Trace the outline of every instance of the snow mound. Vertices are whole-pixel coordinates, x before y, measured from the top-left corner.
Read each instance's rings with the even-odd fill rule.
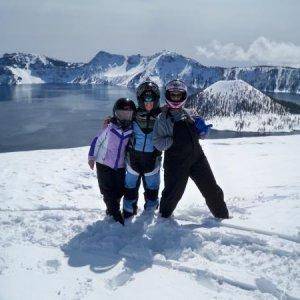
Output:
[[[214,124],[214,128],[223,130],[246,131],[262,132],[291,131],[299,128],[300,122],[299,116],[290,114],[283,106],[277,103],[269,97],[242,80],[231,80],[223,81],[223,80],[215,83],[210,86],[189,99],[188,106],[192,107],[197,110],[199,114]]]

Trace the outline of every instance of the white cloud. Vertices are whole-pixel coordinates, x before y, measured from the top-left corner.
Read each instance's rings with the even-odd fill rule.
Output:
[[[296,67],[300,67],[300,47],[292,43],[278,42],[270,40],[264,37],[259,37],[250,44],[247,49],[233,43],[223,44],[216,40],[213,41],[206,46],[200,46],[196,47],[200,56],[206,58],[210,61],[224,62],[226,64],[234,64],[241,63],[249,65],[252,64],[257,64],[278,65]]]

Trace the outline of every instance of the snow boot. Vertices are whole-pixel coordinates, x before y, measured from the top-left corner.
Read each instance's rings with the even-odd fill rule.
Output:
[[[112,215],[113,219],[117,222],[118,222],[124,226],[125,225],[124,222],[124,218],[121,212],[122,211],[119,211],[113,214]]]
[[[156,209],[157,211],[159,204],[157,200],[153,201],[151,200],[147,200],[144,205],[144,211],[147,212],[152,212],[154,213]]]

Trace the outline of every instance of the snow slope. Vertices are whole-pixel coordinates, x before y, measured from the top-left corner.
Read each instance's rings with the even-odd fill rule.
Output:
[[[225,130],[263,132],[273,132],[292,131],[300,128],[300,116],[288,113],[286,108],[276,102],[249,84],[242,80],[228,80],[224,81],[220,80],[190,98],[186,105],[193,108],[202,116],[214,125],[214,129]]]
[[[146,215],[141,212],[124,227],[105,217],[103,203],[99,196],[95,173],[89,170],[86,163],[87,147],[70,149],[4,153],[0,154],[0,299],[141,299],[231,299],[300,299],[299,230],[300,226],[299,215],[300,178],[298,150],[300,146],[299,136],[270,137],[212,140],[203,141],[202,144],[214,171],[217,180],[224,190],[227,203],[233,218],[219,222],[212,218],[194,184],[190,182],[173,218],[166,221],[157,216]]]
[[[150,79],[156,82],[161,86],[173,79],[182,79],[190,88],[199,89],[203,89],[220,80],[232,80],[241,79],[247,82],[261,91],[295,93],[300,93],[300,69],[296,68],[269,66],[259,66],[244,68],[229,68],[205,66],[195,60],[170,51],[162,51],[150,56],[134,55],[127,56],[109,53],[104,51],[99,51],[92,60],[84,64],[78,63],[69,63],[39,55],[20,53],[4,54],[0,59],[0,84],[7,85],[28,83],[28,79],[31,76],[39,77],[42,82],[49,83],[68,83],[121,85],[129,87],[135,87],[143,81]],[[35,78],[31,83],[36,83]],[[19,70],[22,69],[24,73]]]

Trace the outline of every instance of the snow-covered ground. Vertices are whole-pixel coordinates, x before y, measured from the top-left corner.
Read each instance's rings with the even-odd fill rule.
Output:
[[[291,132],[300,130],[300,114],[289,114],[281,115],[269,113],[270,114],[259,114],[255,115],[250,113],[243,113],[243,114],[227,117],[218,117],[218,116],[207,119],[206,123],[210,123],[213,124],[213,128],[217,130],[230,130],[240,132],[273,133]]]
[[[224,190],[227,203],[233,218],[219,222],[212,218],[194,184],[190,182],[173,218],[165,220],[157,216],[146,215],[141,212],[124,227],[105,217],[103,204],[99,195],[95,173],[89,170],[86,161],[88,147],[69,149],[6,153],[0,154],[0,299],[141,299],[234,299],[300,299],[299,233],[300,221],[300,207],[299,203],[300,187],[299,157],[300,141],[299,136],[270,137],[212,140],[203,141],[202,143],[218,182]]]

